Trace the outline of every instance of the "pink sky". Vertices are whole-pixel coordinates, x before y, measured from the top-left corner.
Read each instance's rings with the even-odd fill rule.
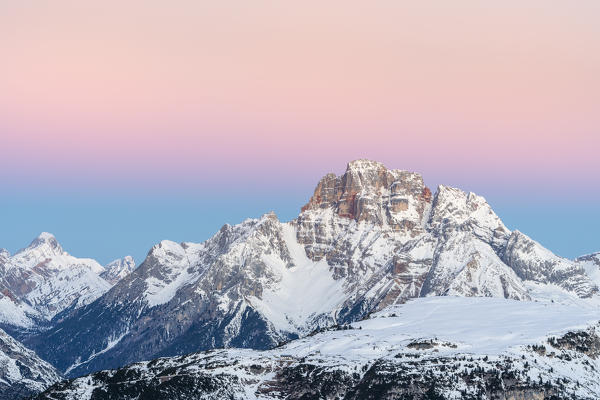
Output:
[[[283,220],[294,218],[323,174],[342,171],[349,160],[366,157],[384,162],[389,167],[421,172],[429,186],[444,183],[483,194],[510,228],[519,228],[559,254],[573,257],[600,249],[598,241],[600,190],[600,1],[596,0],[311,1],[81,0],[1,0],[0,5],[0,203],[0,247],[17,250],[42,231],[54,232],[72,254],[108,261],[132,252],[140,262],[150,247],[162,239],[201,241],[211,236],[224,222],[235,223],[274,209]]]
[[[588,186],[585,193],[598,193],[600,126],[600,1],[519,1],[491,2],[469,1],[342,1],[322,2],[232,1],[215,2],[101,1],[14,1],[0,3],[0,135],[1,143],[0,174],[4,179],[45,181],[56,177],[66,185],[84,176],[100,185],[106,181],[168,179],[183,184],[241,176],[251,180],[292,175],[315,182],[325,171],[339,172],[348,160],[364,157],[382,160],[391,167],[415,170],[448,183],[518,181],[520,185],[553,186],[565,181]]]

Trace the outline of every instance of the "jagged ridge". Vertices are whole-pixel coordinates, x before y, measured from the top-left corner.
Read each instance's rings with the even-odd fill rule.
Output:
[[[73,310],[90,303],[109,290],[112,285],[132,270],[131,266],[135,264],[131,257],[115,261],[105,268],[92,259],[74,257],[67,253],[52,234],[44,232],[34,239],[29,246],[20,250],[12,256],[7,250],[0,251],[0,326],[17,337],[24,337],[33,332],[44,330],[51,326],[53,319],[59,319]]]
[[[381,163],[359,160],[349,164],[344,175],[339,177],[329,174],[320,181],[313,195],[296,220],[282,224],[273,213],[233,226],[226,225],[212,238],[202,244],[162,242],[151,250],[142,265],[96,301],[75,311],[43,336],[30,338],[26,342],[60,369],[74,375],[159,356],[174,355],[223,346],[265,349],[324,326],[357,320],[374,311],[417,297],[436,295],[482,296],[527,300],[539,295],[589,297],[598,290],[577,264],[555,256],[519,232],[510,232],[482,197],[441,185],[433,196],[417,173],[387,169]],[[48,346],[48,339],[57,345]]]

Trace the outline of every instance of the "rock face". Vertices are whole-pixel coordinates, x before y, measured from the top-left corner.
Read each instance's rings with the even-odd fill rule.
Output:
[[[576,262],[589,263],[594,265],[600,268],[600,252],[596,253],[594,253],[587,255],[576,258]]]
[[[97,301],[77,310],[68,318],[42,335],[28,339],[28,343],[39,349],[43,357],[71,375],[95,370],[100,366],[115,366],[125,362],[147,359],[156,354],[184,354],[196,349],[228,346],[239,347],[268,348],[293,335],[289,332],[281,332],[252,306],[291,266],[292,258],[287,242],[293,244],[294,236],[291,226],[282,224],[271,213],[258,220],[248,220],[237,226],[226,225],[212,238],[201,244],[162,242],[152,248],[144,262]]]
[[[24,398],[39,393],[61,378],[58,372],[49,364],[41,359],[32,351],[28,349],[0,329],[0,400],[15,400]]]
[[[576,294],[580,297],[589,297],[597,292],[597,288],[586,274],[583,267],[570,261],[556,256],[536,242],[520,232],[516,231],[511,234],[503,254],[503,260],[510,265],[521,279],[541,283],[552,283]]]
[[[232,226],[226,225],[212,238],[200,244],[164,241],[152,248],[144,262],[99,299],[76,310],[43,335],[28,338],[25,343],[68,375],[73,376],[140,360],[220,347],[268,348],[326,326],[358,320],[373,312],[417,297],[453,295],[471,297],[495,297],[518,300],[529,300],[545,292],[559,290],[573,297],[591,297],[599,290],[578,263],[557,257],[519,232],[510,232],[482,197],[441,185],[433,195],[416,173],[388,169],[378,162],[359,160],[350,163],[342,176],[326,175],[318,184],[314,194],[295,220],[283,223],[272,213]]]
[[[127,276],[135,269],[136,265],[134,260],[132,256],[127,256],[120,259],[115,260],[105,266],[103,272],[99,275],[107,281],[112,285],[116,284],[120,280]]]
[[[593,323],[583,330],[579,328],[598,316],[594,308],[529,302],[521,303],[503,299],[464,298],[429,298],[389,307],[360,322],[336,326],[268,351],[225,349],[141,362],[114,370],[103,371],[57,384],[35,398],[39,400],[149,399],[168,400],[199,398],[206,399],[446,399],[450,400],[541,399],[597,399],[600,392],[598,351],[600,347],[597,324]],[[521,330],[519,335],[512,335],[516,328]]]
[[[307,211],[322,210],[332,210],[337,216],[349,219],[359,223],[364,222],[380,226],[388,227],[393,230],[418,233],[423,224],[425,215],[431,204],[432,197],[431,192],[424,184],[422,177],[418,174],[399,170],[388,170],[383,164],[366,160],[358,160],[349,164],[346,173],[342,176],[338,177],[333,174],[326,175],[319,183],[312,198],[302,209],[303,214]]]
[[[48,233],[42,233],[26,247],[12,256],[5,250],[0,253],[0,326],[17,337],[26,336],[32,332],[43,330],[51,326],[52,320],[62,318],[73,310],[90,303],[110,289],[112,283],[103,279],[102,275],[109,273],[94,260],[74,257],[65,252],[54,236]]]
[[[584,269],[586,273],[596,285],[600,285],[600,253],[594,253],[589,255],[581,256],[575,260],[578,265]]]

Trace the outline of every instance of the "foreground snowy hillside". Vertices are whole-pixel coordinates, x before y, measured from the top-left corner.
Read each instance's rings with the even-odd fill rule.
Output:
[[[35,399],[166,399],[301,399],[343,398],[348,399],[535,399],[597,399],[600,395],[600,330],[597,301],[581,300],[577,306],[494,298],[429,297],[411,300],[404,304],[390,306],[362,321],[325,330],[268,351],[233,349],[212,351],[133,364],[120,369],[100,372],[55,385]]]
[[[309,201],[295,220],[281,223],[273,213],[232,226],[227,225],[204,243],[178,243],[163,241],[152,248],[144,262],[98,299],[70,313],[41,335],[26,338],[24,343],[70,377],[162,356],[172,356],[219,347],[267,349],[281,342],[304,336],[319,328],[355,321],[390,305],[401,304],[412,298],[431,296],[491,297],[528,301],[536,300],[575,301],[597,297],[598,287],[589,277],[581,263],[558,257],[524,234],[507,228],[482,196],[441,185],[434,194],[416,173],[390,169],[374,161],[359,160],[349,163],[343,176],[329,174],[322,178]]]

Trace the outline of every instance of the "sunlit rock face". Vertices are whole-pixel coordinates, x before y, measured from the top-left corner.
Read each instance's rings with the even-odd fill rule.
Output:
[[[318,210],[332,210],[334,215],[342,218],[375,225],[397,231],[411,232],[422,226],[425,213],[431,203],[432,197],[431,192],[424,184],[423,179],[420,174],[398,170],[389,170],[381,163],[365,160],[357,160],[348,164],[346,171],[343,175],[338,177],[333,174],[329,174],[322,178],[309,202],[303,208],[299,220],[309,219],[312,214],[319,214]]]

